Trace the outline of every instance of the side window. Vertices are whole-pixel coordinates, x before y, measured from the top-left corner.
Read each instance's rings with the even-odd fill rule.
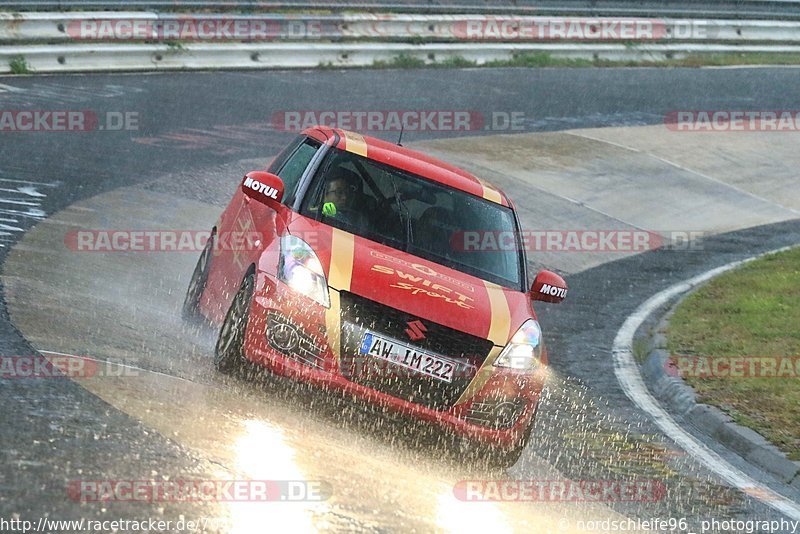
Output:
[[[284,183],[285,189],[283,204],[288,205],[294,198],[297,186],[305,171],[314,156],[319,149],[321,145],[318,141],[308,138],[304,138],[301,143],[295,147],[294,151],[286,158],[281,167],[276,173],[271,166],[270,171],[278,175]]]
[[[272,162],[267,170],[268,173],[277,174],[289,158],[305,140],[305,136],[302,135],[295,138],[289,145],[284,148]]]

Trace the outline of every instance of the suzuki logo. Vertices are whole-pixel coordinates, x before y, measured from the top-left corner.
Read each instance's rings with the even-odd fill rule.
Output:
[[[405,333],[408,335],[411,340],[416,341],[422,340],[426,337],[424,333],[428,330],[423,323],[419,320],[415,320],[407,323],[410,328],[405,329]]]

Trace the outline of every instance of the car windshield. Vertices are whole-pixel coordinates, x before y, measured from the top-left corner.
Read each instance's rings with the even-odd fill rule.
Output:
[[[349,232],[497,284],[516,289],[521,287],[522,264],[515,216],[511,209],[467,193],[339,149],[332,149],[316,178],[316,186],[303,205],[303,214]]]

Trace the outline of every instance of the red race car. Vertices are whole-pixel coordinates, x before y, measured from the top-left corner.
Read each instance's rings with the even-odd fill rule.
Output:
[[[182,311],[186,319],[204,318],[221,327],[213,361],[218,370],[231,373],[248,360],[280,375],[323,386],[337,388],[356,397],[437,424],[487,451],[498,466],[515,463],[528,439],[544,382],[547,356],[531,301],[561,302],[568,292],[565,281],[553,272],[541,271],[529,287],[526,259],[514,206],[504,193],[463,170],[400,146],[343,130],[317,127],[306,130],[271,163],[268,170],[248,173],[215,226],[194,271]]]

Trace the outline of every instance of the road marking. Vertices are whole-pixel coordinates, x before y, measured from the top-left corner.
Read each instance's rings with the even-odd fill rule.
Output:
[[[0,178],[0,182],[18,183],[23,184],[27,184],[32,186],[47,187],[57,187],[61,185],[61,182],[37,182],[25,180],[21,180],[6,178]]]
[[[39,202],[33,202],[8,198],[0,198],[0,204],[9,204],[25,206],[32,206],[37,207],[41,206]]]
[[[673,298],[719,275],[764,256],[785,251],[795,247],[784,247],[757,256],[727,264],[674,285],[656,294],[641,305],[625,321],[615,337],[613,348],[614,369],[618,382],[629,399],[643,411],[650,415],[662,431],[695,459],[722,478],[725,482],[796,521],[800,521],[800,505],[786,498],[742,472],[679,426],[651,394],[644,383],[640,374],[638,365],[633,358],[632,348],[634,334],[652,312],[668,303]]]
[[[41,203],[47,195],[38,190],[42,188],[51,187],[58,187],[60,182],[49,182],[42,183],[4,178],[0,178],[0,185],[8,187],[0,187],[0,191],[3,195],[0,199],[0,214],[11,217],[0,217],[0,248],[5,248],[9,241],[13,240],[14,232],[24,232],[26,228],[15,225],[20,223],[20,218],[31,218],[37,220],[41,220],[47,216],[46,212],[41,209]],[[27,208],[25,211],[21,211],[22,207]],[[13,209],[18,207],[21,209]]]
[[[102,363],[107,365],[135,371],[142,372],[191,383],[207,387],[219,389],[217,386],[192,380],[179,376],[165,373],[133,365],[105,359],[96,358],[84,355],[70,354],[56,351],[36,349],[52,363],[52,361],[47,355],[63,356],[75,358],[79,358],[97,363]]]
[[[144,93],[144,89],[127,85],[106,85],[99,87],[87,87],[79,85],[72,85],[53,83],[36,83],[27,88],[22,88],[4,84],[0,84],[0,94],[8,93],[17,95],[16,102],[34,103],[39,102],[45,103],[49,106],[75,104],[85,102],[91,102],[99,98],[117,98],[132,94]]]
[[[3,214],[16,216],[33,218],[38,220],[46,217],[46,213],[42,210],[32,208],[24,211],[9,209],[0,208],[0,214]]]
[[[20,92],[24,92],[25,90],[21,88],[15,87],[8,85],[4,84],[0,84],[0,93],[13,92],[15,93]]]
[[[31,186],[22,186],[15,189],[0,188],[0,191],[4,192],[19,193],[29,196],[38,198],[42,198],[47,196],[39,192],[38,192],[36,188]]]

